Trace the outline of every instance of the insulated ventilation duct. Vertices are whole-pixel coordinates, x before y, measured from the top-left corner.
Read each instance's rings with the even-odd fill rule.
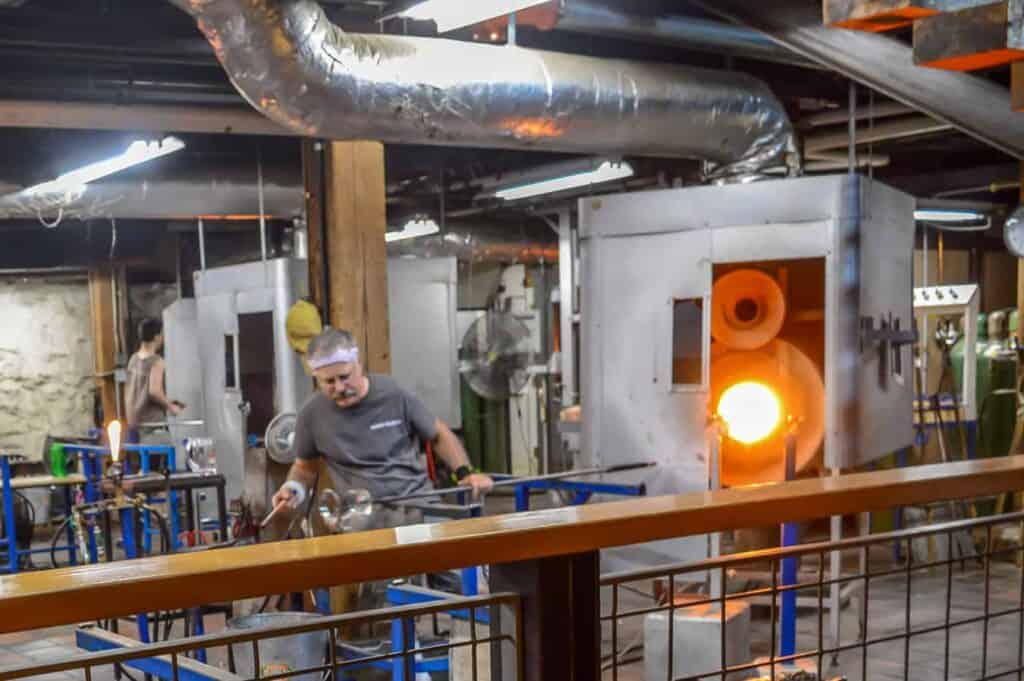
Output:
[[[236,88],[252,105],[272,119],[302,135],[338,139],[372,139],[396,143],[527,149],[595,154],[645,155],[693,158],[708,162],[708,179],[744,176],[796,162],[793,130],[784,109],[765,84],[745,74],[659,64],[597,58],[449,40],[388,35],[348,34],[332,23],[314,0],[171,0],[195,17]]]

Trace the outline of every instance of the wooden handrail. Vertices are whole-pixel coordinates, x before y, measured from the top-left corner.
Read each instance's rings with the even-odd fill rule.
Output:
[[[35,572],[0,577],[0,633],[159,610],[167,610],[262,595],[417,574],[479,564],[491,564],[586,552],[608,547],[737,528],[757,527],[897,506],[990,495],[1024,489],[1024,455],[805,480],[781,484],[615,502],[308,539]]]

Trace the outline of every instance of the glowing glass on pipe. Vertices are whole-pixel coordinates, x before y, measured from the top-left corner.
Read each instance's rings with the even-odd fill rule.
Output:
[[[726,426],[728,437],[743,444],[751,445],[767,438],[776,430],[782,419],[782,407],[776,394],[771,388],[761,383],[748,381],[735,384],[724,391],[719,400],[717,412]]]
[[[121,423],[117,420],[113,420],[108,424],[107,429],[108,442],[112,460],[114,463],[118,463],[120,457],[122,437],[122,428]]]

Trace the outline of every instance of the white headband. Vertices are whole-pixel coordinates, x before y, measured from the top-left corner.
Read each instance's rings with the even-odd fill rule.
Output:
[[[313,369],[319,369],[330,365],[344,363],[354,363],[358,362],[359,353],[357,348],[351,348],[349,349],[338,349],[328,355],[308,358],[308,364]]]

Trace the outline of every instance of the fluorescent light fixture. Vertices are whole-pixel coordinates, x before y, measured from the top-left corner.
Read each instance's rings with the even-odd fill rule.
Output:
[[[634,171],[631,165],[625,162],[615,162],[605,160],[594,165],[589,169],[585,169],[545,179],[523,183],[495,190],[493,196],[505,200],[514,200],[558,192],[581,187],[628,178],[634,176]]]
[[[439,225],[432,219],[421,218],[410,220],[406,223],[401,231],[393,231],[384,233],[386,242],[392,242],[431,235],[439,232]]]
[[[432,20],[436,23],[438,32],[442,33],[466,26],[474,25],[496,17],[508,15],[550,1],[548,0],[426,0],[396,15],[415,20]]]
[[[166,137],[161,141],[136,140],[121,154],[103,161],[92,163],[60,176],[54,180],[35,185],[24,190],[25,194],[62,193],[72,193],[90,183],[133,166],[138,165],[183,149],[185,145],[180,139],[173,137]]]
[[[948,209],[944,210],[934,209],[932,210],[915,210],[914,217],[916,221],[947,223],[982,222],[988,220],[988,216],[977,211],[969,210],[956,210]]]

